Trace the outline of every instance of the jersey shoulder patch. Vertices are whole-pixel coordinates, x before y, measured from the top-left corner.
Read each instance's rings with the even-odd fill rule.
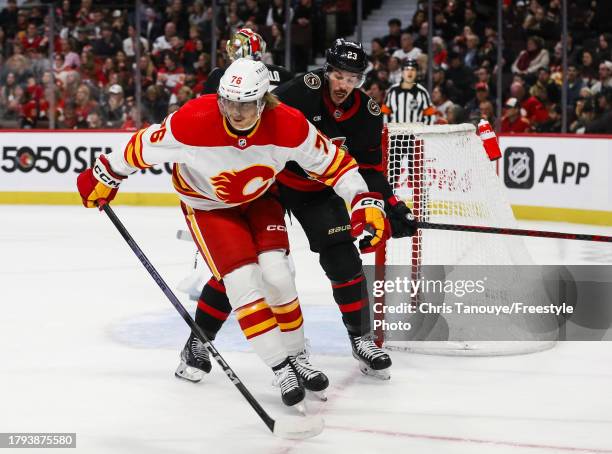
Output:
[[[312,72],[310,72],[304,75],[304,82],[306,86],[314,90],[319,89],[321,86],[321,81],[320,77],[316,74]]]
[[[381,113],[381,108],[375,100],[371,98],[369,98],[367,105],[368,110],[371,114],[375,116],[379,116]]]

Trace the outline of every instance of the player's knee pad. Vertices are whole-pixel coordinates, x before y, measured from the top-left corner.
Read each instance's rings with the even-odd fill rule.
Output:
[[[265,296],[263,279],[260,266],[257,264],[247,264],[236,269],[225,275],[223,278],[227,295],[232,308],[235,309],[264,298]]]
[[[342,282],[347,281],[353,278],[362,271],[362,262],[358,250],[352,242],[344,242],[329,246],[321,250],[319,254],[319,261],[328,278],[332,281],[337,282]]]
[[[297,297],[297,293],[294,280],[294,276],[289,258],[284,250],[275,250],[271,251],[267,251],[259,255],[258,260],[266,287],[267,298],[268,302],[271,306],[278,306],[292,301]]]

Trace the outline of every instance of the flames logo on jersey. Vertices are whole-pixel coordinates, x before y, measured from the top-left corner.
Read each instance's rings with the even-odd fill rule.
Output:
[[[274,182],[275,172],[272,167],[261,165],[254,165],[241,170],[224,171],[210,180],[215,189],[215,193],[218,199],[228,204],[242,204],[253,200],[261,196],[270,186]]]

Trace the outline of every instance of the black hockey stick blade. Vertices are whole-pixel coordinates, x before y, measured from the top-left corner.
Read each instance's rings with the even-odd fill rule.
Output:
[[[313,437],[321,433],[324,427],[323,418],[316,416],[289,416],[275,420],[264,409],[250,392],[221,355],[202,330],[195,322],[191,316],[162,278],[116,215],[108,203],[100,203],[99,208],[104,211],[140,261],[163,292],[188,325],[194,334],[199,338],[230,380],[240,392],[272,433],[282,438],[293,439],[304,439]]]
[[[430,229],[481,233],[522,236],[562,239],[587,241],[602,242],[607,242],[612,243],[612,236],[584,234],[578,234],[559,232],[522,229],[508,228],[502,228],[483,226],[477,226],[433,223],[425,222],[416,222],[416,227],[422,229]]]

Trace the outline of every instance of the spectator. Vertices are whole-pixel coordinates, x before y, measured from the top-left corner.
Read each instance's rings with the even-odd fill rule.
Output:
[[[176,25],[172,22],[166,22],[164,29],[164,34],[156,38],[153,44],[153,55],[159,55],[163,51],[172,49],[171,39],[176,36]]]
[[[384,48],[389,52],[393,52],[400,47],[401,39],[401,22],[398,18],[393,18],[388,21],[388,25],[389,33],[382,38],[382,43]]]
[[[605,89],[612,89],[612,61],[605,61],[599,64],[598,81],[593,84],[592,88],[592,92],[595,94],[602,92]]]
[[[400,60],[396,57],[391,57],[388,61],[388,78],[389,84],[393,85],[398,83],[401,81],[402,75],[401,64]]]
[[[466,45],[467,47],[464,56],[464,66],[469,69],[475,69],[479,64],[479,56],[478,58],[479,49],[478,47],[480,42],[479,38],[474,34],[469,34],[466,39]]]
[[[598,76],[598,72],[593,58],[593,54],[590,50],[586,49],[582,52],[580,71],[580,77],[582,78],[584,85],[591,87],[597,80]]]
[[[487,84],[484,82],[478,82],[475,86],[475,96],[464,107],[467,115],[469,119],[477,118],[481,118],[480,105],[481,103],[489,100],[489,93]]]
[[[123,40],[122,44],[122,48],[126,55],[131,58],[135,57],[136,53],[135,51],[136,43],[136,28],[132,25],[128,25],[127,31],[128,37]],[[149,43],[146,38],[141,36],[139,40],[140,42],[140,49],[141,55],[149,51]]]
[[[165,51],[163,59],[163,64],[159,69],[157,73],[157,83],[170,90],[174,89],[174,88],[183,84],[185,76],[183,67],[179,65],[179,60],[177,55],[170,51]]]
[[[94,55],[105,57],[113,56],[118,50],[122,49],[122,43],[119,37],[115,33],[109,24],[103,24],[101,28],[101,37],[92,42]]]
[[[452,101],[448,98],[448,91],[444,85],[438,85],[433,88],[432,93],[432,102],[436,110],[436,117],[438,123],[445,123],[448,121],[447,116],[448,111],[450,107],[454,105]]]
[[[401,48],[395,51],[392,56],[397,58],[401,61],[408,59],[416,59],[422,52],[420,48],[414,47],[414,41],[412,35],[409,33],[405,32],[401,34]]]
[[[546,96],[548,100],[552,103],[556,103],[560,102],[561,92],[560,88],[551,78],[550,72],[548,68],[540,68],[537,77],[536,84],[546,90]]]
[[[458,104],[452,104],[447,110],[447,115],[446,119],[449,124],[461,124],[466,122],[465,113],[464,109]]]
[[[273,0],[268,10],[266,18],[266,25],[271,26],[275,23],[278,24],[285,24],[285,0]],[[290,21],[293,17],[293,8],[290,11]]]
[[[142,102],[143,106],[143,120],[151,124],[157,123],[161,123],[165,117],[168,109],[168,105],[167,101],[163,99],[162,94],[163,92],[160,86],[156,85],[151,85],[146,89],[144,98]]]
[[[473,79],[473,73],[468,69],[463,66],[463,62],[459,54],[454,52],[449,54],[449,68],[446,72],[446,78],[452,85],[454,87],[455,93],[454,101],[461,104],[465,104],[470,97],[471,93],[471,87]]]
[[[40,36],[35,23],[30,22],[27,27],[27,31],[25,35],[21,39],[21,44],[23,49],[26,54],[30,54],[34,52],[42,52],[41,44],[44,37]]]
[[[475,120],[478,120],[473,123],[477,125],[480,119],[484,119],[488,121],[491,125],[495,125],[495,120],[494,107],[492,102],[488,100],[480,102],[479,107],[480,117]]]
[[[527,41],[526,50],[521,51],[521,52],[512,65],[512,73],[519,74],[526,76],[535,76],[539,68],[548,66],[550,61],[548,50],[544,48],[544,44],[541,38],[532,35]]]
[[[442,38],[438,36],[434,36],[432,39],[433,57],[433,65],[445,69],[448,67],[447,61],[448,53],[446,49],[446,46]]]
[[[17,29],[18,13],[16,0],[7,0],[6,7],[1,10],[0,15],[0,25],[9,37],[15,36]]]
[[[285,48],[284,37],[282,27],[278,23],[274,23],[271,27],[271,33],[272,39],[268,47],[269,50],[272,54],[273,60],[273,64],[283,66],[285,58]]]
[[[608,33],[603,33],[599,35],[597,48],[595,50],[596,60],[600,63],[604,61],[612,61],[612,53],[610,45],[612,40],[612,34]]]
[[[585,133],[594,134],[612,134],[612,90],[608,89],[595,96],[596,103],[595,108],[595,117],[586,126]]]
[[[501,131],[503,133],[523,133],[528,131],[530,127],[529,121],[521,115],[521,111],[519,101],[515,98],[509,98],[505,104],[506,109],[504,115],[502,116]]]
[[[103,120],[102,115],[99,110],[95,109],[87,114],[86,124],[86,128],[91,129],[101,129],[105,128]]]
[[[575,64],[570,64],[572,65],[568,65],[568,76],[567,74],[568,88],[567,93],[568,105],[573,107],[578,99],[580,91],[584,85],[582,80],[579,76],[578,70]]]
[[[535,125],[535,132],[542,133],[560,133],[562,125],[562,110],[560,106],[556,104],[554,104],[549,107],[548,112],[548,119],[541,123]]]
[[[119,128],[122,126],[126,119],[126,107],[124,101],[124,92],[122,87],[117,84],[112,84],[108,90],[108,103],[103,107],[101,112],[104,124],[104,127],[112,129]]]
[[[595,114],[594,109],[593,100],[590,98],[579,98],[576,103],[575,108],[575,120],[570,124],[569,129],[570,132],[578,134],[584,134],[586,130],[587,126],[593,119]]]
[[[386,51],[383,44],[382,39],[378,38],[374,38],[371,42],[371,51],[370,56],[374,59],[379,59],[387,55]]]
[[[92,97],[90,88],[87,84],[83,83],[79,85],[79,86],[76,92],[75,104],[76,126],[80,128],[86,128],[88,116],[93,110],[98,108],[98,104]]]
[[[427,51],[428,47],[428,31],[429,25],[427,21],[423,21],[418,31],[417,36],[414,42],[415,47],[422,49]]]
[[[425,23],[427,18],[426,13],[423,9],[418,9],[413,16],[412,20],[411,25],[407,27],[404,31],[413,35],[417,35],[420,31],[423,23]]]
[[[162,29],[156,14],[153,8],[149,7],[145,9],[145,20],[142,29],[144,36],[148,41],[150,43],[155,41],[159,36],[163,34]]]
[[[385,94],[387,86],[382,81],[375,80],[370,83],[368,88],[366,92],[381,108],[384,104]]]
[[[545,106],[547,99],[547,93],[545,88],[535,83],[529,90],[530,97],[522,104],[522,108],[525,110],[527,119],[532,126],[535,126],[548,120],[548,112]]]
[[[194,97],[193,92],[188,86],[182,86],[177,92],[177,93],[170,96],[169,104],[176,104],[180,108],[187,102]]]

